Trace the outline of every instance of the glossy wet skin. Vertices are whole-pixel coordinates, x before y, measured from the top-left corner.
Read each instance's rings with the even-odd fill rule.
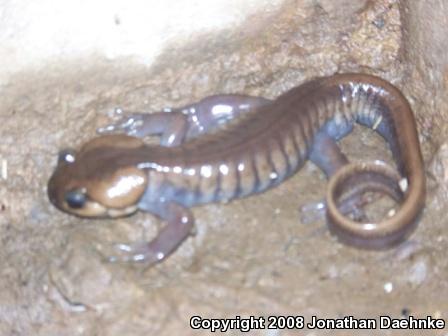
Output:
[[[172,252],[190,233],[194,220],[189,208],[196,205],[239,198],[262,192],[279,184],[297,171],[309,159],[323,170],[330,180],[327,196],[327,211],[331,230],[343,241],[354,246],[366,248],[381,248],[395,245],[407,237],[415,227],[416,219],[424,205],[425,183],[421,154],[413,114],[405,97],[392,85],[376,77],[358,74],[348,74],[316,79],[291,90],[273,101],[262,98],[239,95],[208,96],[199,102],[172,111],[149,114],[133,114],[100,130],[101,134],[122,132],[132,136],[116,134],[104,135],[89,142],[74,155],[64,155],[49,183],[48,193],[51,201],[61,210],[83,217],[116,217],[130,214],[138,209],[152,213],[166,222],[166,226],[152,242],[135,245],[120,245],[117,257],[112,255],[111,260],[158,262]],[[354,122],[373,128],[387,140],[395,158],[399,172],[381,163],[350,164],[335,142],[350,132]],[[387,194],[401,204],[395,216],[374,224],[363,217],[360,208],[362,194],[371,190]],[[139,139],[149,135],[160,136],[160,146],[149,146]],[[358,220],[349,219],[347,215],[354,212],[360,214]]]
[[[60,210],[83,217],[118,217],[130,214],[137,210],[137,204],[147,187],[147,174],[133,165],[119,163],[116,157],[125,157],[129,150],[135,149],[144,146],[140,140],[122,135],[112,135],[98,138],[88,143],[77,152],[66,150],[60,153],[58,167],[48,183],[48,192],[51,202],[57,206]]]

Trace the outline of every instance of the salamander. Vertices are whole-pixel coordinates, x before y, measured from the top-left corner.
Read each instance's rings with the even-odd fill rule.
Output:
[[[151,213],[165,222],[164,226],[152,241],[142,243],[118,244],[116,254],[109,257],[110,261],[141,261],[151,264],[159,262],[175,250],[191,233],[194,221],[190,208],[201,204],[228,201],[257,194],[277,186],[300,169],[308,159],[324,171],[329,180],[326,195],[326,211],[330,230],[343,242],[360,248],[379,249],[391,247],[405,240],[415,227],[425,201],[425,178],[422,158],[414,116],[407,99],[396,87],[381,78],[364,74],[337,74],[332,76],[313,79],[284,93],[274,100],[237,94],[210,96],[188,106],[152,113],[132,113],[99,130],[100,135],[84,145],[78,151],[66,150],[60,152],[57,167],[49,180],[48,193],[50,201],[62,211],[82,217],[98,218],[127,216],[139,210]],[[351,132],[355,122],[377,131],[388,143],[396,163],[396,170],[381,161],[351,163],[338,147],[337,141]],[[400,205],[395,214],[378,222],[371,221],[363,216],[362,195],[372,191],[388,195]],[[160,136],[160,145],[148,145],[143,139],[148,136]]]

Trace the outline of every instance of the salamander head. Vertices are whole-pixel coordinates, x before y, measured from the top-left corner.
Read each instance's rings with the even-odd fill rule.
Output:
[[[118,217],[128,215],[136,211],[138,202],[146,189],[148,182],[147,172],[136,167],[135,156],[131,154],[135,149],[143,147],[143,142],[139,139],[124,135],[106,135],[94,139],[86,144],[77,152],[70,150],[60,151],[57,167],[48,183],[48,195],[51,202],[59,209],[65,212],[82,217]]]

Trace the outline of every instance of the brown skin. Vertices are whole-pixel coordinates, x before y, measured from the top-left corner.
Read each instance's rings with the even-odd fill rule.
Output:
[[[377,77],[360,74],[347,74],[315,79],[287,92],[273,101],[262,98],[238,95],[212,96],[169,113],[134,114],[102,129],[102,133],[121,131],[141,138],[148,135],[160,135],[162,147],[145,145],[140,139],[124,135],[104,135],[89,142],[78,153],[74,162],[61,161],[50,181],[48,191],[50,199],[59,209],[79,216],[98,217],[127,215],[138,209],[150,212],[170,223],[155,240],[144,246],[126,249],[127,255],[122,260],[148,260],[156,263],[173,251],[187,235],[194,221],[188,208],[195,205],[244,197],[266,190],[279,184],[297,171],[309,159],[319,166],[330,179],[327,197],[327,212],[331,229],[343,242],[363,248],[383,248],[399,243],[410,234],[424,205],[425,195],[425,177],[414,117],[407,100],[396,87]],[[373,128],[387,140],[396,160],[399,172],[383,164],[350,164],[335,142],[350,132],[354,121]],[[379,223],[359,223],[348,218],[347,203],[355,204],[365,191],[376,191],[389,195],[402,205],[395,215]],[[399,188],[404,180],[407,185],[406,191]],[[344,199],[344,194],[351,191],[350,200]]]
[[[48,192],[51,202],[58,205],[59,209],[78,216],[95,218],[100,217],[118,217],[130,214],[137,210],[136,204],[143,194],[147,185],[147,173],[133,165],[123,165],[118,169],[114,158],[134,149],[144,146],[142,140],[122,135],[109,135],[94,139],[82,147],[76,154],[75,162],[69,162],[61,160],[48,185]],[[84,190],[89,197],[83,206],[79,208],[69,206],[65,199],[66,192],[71,190]],[[60,188],[61,184],[65,188]]]

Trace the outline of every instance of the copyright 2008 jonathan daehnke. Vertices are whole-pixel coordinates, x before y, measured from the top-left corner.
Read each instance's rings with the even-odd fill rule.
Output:
[[[215,332],[217,331],[224,332],[236,330],[243,332],[260,329],[290,329],[327,330],[350,329],[354,330],[363,329],[368,329],[372,330],[381,329],[424,330],[433,330],[444,329],[446,324],[445,320],[441,318],[436,318],[429,316],[416,318],[412,316],[404,318],[393,318],[389,316],[381,316],[377,318],[356,318],[352,316],[345,316],[342,318],[320,318],[312,315],[309,319],[299,315],[293,316],[271,315],[273,316],[252,316],[246,317],[236,316],[232,318],[205,318],[195,315],[190,318],[190,328],[197,330],[201,329]]]

